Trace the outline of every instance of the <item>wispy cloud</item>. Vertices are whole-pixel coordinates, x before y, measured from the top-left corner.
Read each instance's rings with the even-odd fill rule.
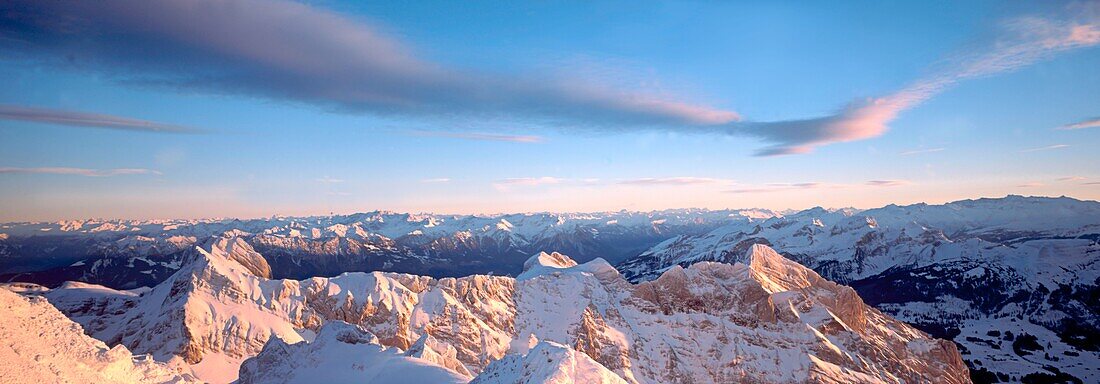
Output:
[[[1038,182],[1028,182],[1021,184],[1017,185],[1017,187],[1022,188],[1032,188],[1041,187],[1045,186],[1045,184]]]
[[[1020,153],[1025,153],[1042,151],[1065,148],[1070,147],[1070,145],[1062,144],[1056,144],[1052,145],[1021,150]]]
[[[933,148],[929,149],[922,149],[910,150],[899,153],[899,155],[904,156],[932,153],[939,152],[946,150],[946,148]]]
[[[952,58],[944,68],[927,77],[918,79],[895,93],[867,100],[853,102],[832,115],[808,119],[767,122],[748,122],[734,125],[737,132],[762,138],[773,145],[756,152],[761,156],[787,155],[811,152],[816,147],[833,143],[861,140],[879,136],[888,131],[888,126],[899,114],[920,104],[963,81],[1013,71],[1051,57],[1061,52],[1100,44],[1100,23],[1095,16],[1100,12],[1078,12],[1078,20],[1062,20],[1033,17],[1019,18],[1005,23],[999,37],[985,48]]]
[[[451,179],[449,178],[431,178],[427,179],[423,179],[419,182],[424,183],[447,183],[451,181]]]
[[[327,176],[324,177],[316,179],[317,182],[328,184],[342,183],[346,181],[344,179],[334,178]]]
[[[860,184],[832,183],[822,182],[782,183],[772,183],[754,186],[746,186],[739,188],[723,191],[726,193],[739,194],[780,192],[797,190],[830,189],[858,188],[863,187],[875,187],[875,188],[904,186],[913,184],[913,182],[906,180],[870,180]]]
[[[62,2],[29,0],[0,1],[0,34],[9,38],[0,42],[0,55],[17,58],[32,57],[38,60],[102,71],[127,81],[220,93],[230,93],[298,101],[340,111],[449,117],[455,115],[502,116],[596,125],[641,127],[727,124],[740,118],[735,112],[686,101],[659,92],[619,87],[583,79],[542,74],[518,75],[453,68],[418,58],[406,44],[381,32],[377,26],[308,4],[279,0],[190,0]]]
[[[1082,183],[1082,185],[1100,185],[1100,182],[1085,182],[1087,183]]]
[[[1081,176],[1070,176],[1066,177],[1062,177],[1055,180],[1062,182],[1081,181],[1085,180],[1088,178]]]
[[[0,119],[80,127],[101,128],[134,131],[171,133],[198,133],[202,131],[194,128],[110,115],[66,110],[51,109],[13,105],[0,105]]]
[[[544,141],[544,137],[529,135],[506,135],[468,132],[427,131],[410,131],[409,133],[416,136],[429,137],[439,137],[460,139],[469,140],[492,141],[497,141],[523,143],[539,143]]]
[[[740,188],[724,191],[726,193],[738,194],[755,193],[763,193],[805,189],[814,189],[827,187],[836,185],[818,182],[805,182],[801,183],[772,183],[761,186]]]
[[[1100,127],[1100,117],[1096,117],[1094,118],[1088,119],[1058,127],[1057,129],[1062,130],[1073,130],[1089,128],[1095,128]]]
[[[865,183],[865,185],[879,187],[890,187],[910,185],[913,183],[907,180],[870,180]]]
[[[509,178],[498,180],[492,184],[495,189],[499,191],[506,192],[518,187],[537,187],[542,186],[563,184],[570,180],[567,179],[545,176],[543,177],[535,177]]]
[[[139,168],[92,169],[82,168],[60,167],[40,167],[28,168],[0,167],[0,174],[43,174],[66,175],[72,175],[92,177],[103,177],[125,175],[159,175],[162,173],[154,170]]]
[[[711,184],[717,184],[732,183],[732,180],[716,178],[696,177],[667,177],[665,178],[643,178],[624,180],[619,181],[619,184],[630,185],[688,185]]]

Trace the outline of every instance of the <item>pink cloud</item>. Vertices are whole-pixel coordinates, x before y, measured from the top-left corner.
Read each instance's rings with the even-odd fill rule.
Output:
[[[868,139],[884,134],[899,114],[920,104],[962,81],[1016,70],[1068,50],[1092,46],[1100,43],[1100,22],[1091,17],[1082,21],[1070,21],[1035,18],[1016,19],[1007,23],[1000,39],[991,44],[989,49],[955,57],[944,70],[916,81],[892,94],[851,103],[833,115],[810,119],[738,124],[736,131],[760,137],[774,144],[757,152],[758,156],[771,156],[807,153],[822,145]]]

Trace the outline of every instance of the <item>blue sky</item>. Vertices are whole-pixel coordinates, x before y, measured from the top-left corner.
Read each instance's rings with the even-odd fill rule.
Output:
[[[799,3],[601,2],[596,4],[551,2],[290,3],[253,0],[151,1],[140,5],[110,0],[97,7],[50,8],[54,3],[12,1],[0,15],[0,181],[0,221],[94,217],[129,218],[295,215],[378,210],[454,212],[575,211],[692,207],[747,208],[865,207],[1015,194],[1100,198],[1100,123],[1088,123],[1100,116],[1100,12],[1096,3],[902,2]],[[63,26],[60,15],[84,21]]]

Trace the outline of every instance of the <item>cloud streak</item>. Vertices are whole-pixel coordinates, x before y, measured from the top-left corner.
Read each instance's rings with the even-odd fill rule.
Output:
[[[582,79],[558,78],[545,74],[522,76],[451,68],[419,58],[407,46],[367,23],[302,3],[280,0],[103,0],[88,2],[13,0],[0,3],[0,34],[9,38],[0,42],[0,55],[88,69],[117,76],[119,80],[213,92],[298,101],[340,111],[442,117],[465,115],[535,119],[544,122],[625,127],[722,125],[739,119],[736,113],[637,89],[621,89]]]
[[[628,185],[646,185],[650,186],[659,185],[673,186],[690,185],[713,184],[732,183],[732,180],[725,179],[698,177],[669,177],[665,178],[646,178],[632,179],[619,181],[619,184]]]
[[[1019,151],[1022,153],[1027,153],[1034,152],[1051,150],[1065,148],[1070,147],[1070,145],[1062,144],[1057,144],[1041,147],[1026,149]]]
[[[333,178],[326,176],[321,178],[316,179],[316,181],[321,183],[328,184],[343,183],[345,180],[337,178]]]
[[[819,182],[805,182],[801,183],[773,183],[762,186],[741,188],[723,191],[724,193],[739,194],[762,193],[776,192],[792,190],[814,189],[828,187],[833,185]]]
[[[908,156],[922,154],[932,153],[945,151],[947,148],[933,148],[929,149],[925,149],[913,150],[905,151],[898,154],[904,156]]]
[[[534,177],[510,178],[498,180],[492,184],[495,189],[502,192],[506,192],[518,187],[536,187],[561,184],[567,182],[567,179],[545,176],[543,177]]]
[[[60,167],[40,167],[28,168],[0,167],[0,174],[41,174],[64,175],[71,175],[91,177],[104,177],[124,175],[160,175],[161,172],[154,170],[139,168],[92,169],[82,168]]]
[[[202,130],[188,127],[110,115],[66,110],[51,109],[13,105],[0,105],[0,119],[5,120],[23,121],[37,123],[62,125],[66,126],[100,128],[133,131],[169,133],[198,133]]]
[[[1095,128],[1100,127],[1100,117],[1096,117],[1065,125],[1057,128],[1057,129],[1062,130],[1073,130],[1091,128]]]
[[[879,187],[892,187],[910,185],[913,183],[906,180],[870,180],[865,183],[865,185]]]
[[[540,136],[522,135],[507,135],[467,132],[428,131],[411,131],[410,134],[423,137],[439,137],[469,140],[488,141],[494,141],[524,143],[540,143],[544,141],[544,138]]]
[[[809,153],[816,147],[828,144],[868,139],[882,135],[888,130],[888,126],[899,114],[920,104],[963,81],[1013,71],[1049,58],[1058,53],[1100,44],[1100,23],[1091,12],[1082,12],[1083,20],[1058,20],[1033,17],[1015,19],[1005,24],[1001,36],[986,49],[955,57],[942,69],[915,81],[894,93],[872,99],[853,102],[832,115],[816,118],[768,122],[747,122],[734,125],[736,132],[761,138],[772,145],[757,152],[757,156],[770,156]]]
[[[432,184],[441,183],[447,183],[451,181],[451,179],[449,178],[431,178],[427,179],[423,179],[419,182],[424,183]]]

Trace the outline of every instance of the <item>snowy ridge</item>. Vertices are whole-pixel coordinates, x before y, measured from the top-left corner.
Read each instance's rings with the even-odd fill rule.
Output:
[[[765,383],[854,381],[893,382],[932,377],[944,383],[968,383],[966,368],[953,344],[933,338],[864,305],[850,288],[837,285],[762,246],[749,248],[745,264],[706,263],[670,270],[655,281],[633,286],[603,259],[579,265],[563,255],[543,254],[534,256],[524,279],[484,276],[439,279],[391,273],[350,273],[329,279],[271,280],[256,275],[239,260],[255,252],[231,239],[212,242],[175,275],[150,291],[138,293],[70,285],[43,294],[100,339],[121,343],[164,360],[178,356],[191,365],[203,380],[226,383],[241,373],[241,380],[270,381],[261,371],[339,380],[376,366],[405,365],[406,358],[457,378],[485,380],[517,376],[534,379],[589,378],[619,382],[605,372],[630,383],[755,381]],[[335,360],[333,365],[298,364],[298,355],[346,355],[345,351],[365,349],[361,361]],[[549,355],[548,366],[534,367],[522,361],[542,361]],[[342,337],[360,340],[352,343],[331,341]],[[354,325],[333,326],[337,320]],[[243,263],[256,264],[248,256]]]

